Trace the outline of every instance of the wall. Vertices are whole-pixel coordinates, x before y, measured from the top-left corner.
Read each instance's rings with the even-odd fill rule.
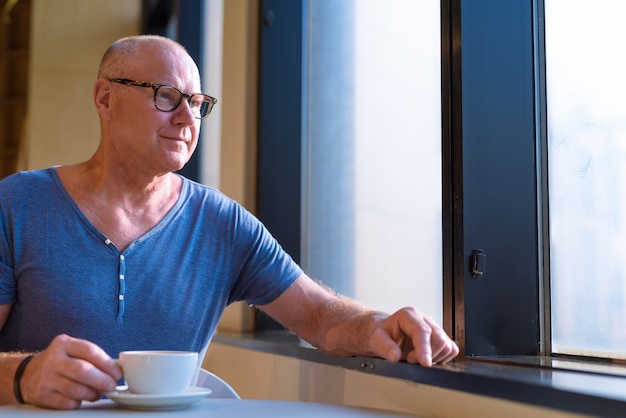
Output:
[[[219,104],[223,110],[221,124],[221,146],[220,189],[252,211],[255,209],[256,191],[256,156],[257,120],[256,116],[257,96],[257,55],[258,5],[256,1],[242,0],[223,1],[224,9],[224,31],[222,94]],[[209,72],[211,67],[209,62]]]
[[[219,178],[218,183],[220,190],[243,205],[254,214],[256,207],[256,154],[257,122],[256,115],[257,95],[257,55],[258,5],[256,1],[242,0],[223,1],[223,21],[222,77],[221,96],[218,101],[220,119],[219,158]],[[254,325],[254,314],[244,301],[228,306],[220,323],[220,329],[235,330],[251,330]],[[211,156],[202,156],[204,162],[212,160]],[[213,71],[209,61],[207,71]],[[209,0],[214,3],[223,0]],[[210,117],[205,123],[212,123]]]
[[[101,56],[108,45],[118,38],[139,33],[141,0],[101,0],[95,1],[73,0],[34,0],[32,5],[31,38],[31,63],[29,81],[26,165],[28,169],[44,168],[51,165],[82,161],[90,157],[95,150],[99,141],[99,122],[92,100],[92,90]]]
[[[227,380],[242,398],[307,401],[375,408],[413,414],[424,417],[457,417],[506,418],[539,416],[545,418],[581,417],[580,415],[563,413],[558,411],[421,384],[398,379],[390,378],[328,365],[221,344],[212,343],[202,366]]]
[[[22,167],[19,161],[20,152],[25,131],[28,85],[28,70],[30,63],[30,32],[31,0],[21,0],[17,3],[13,3],[13,8],[6,9],[12,5],[5,1],[1,1],[3,15],[0,24],[0,178],[4,178]]]

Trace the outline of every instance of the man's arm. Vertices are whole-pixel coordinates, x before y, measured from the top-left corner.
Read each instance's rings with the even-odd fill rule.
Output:
[[[328,354],[341,356],[360,355],[381,357],[393,361],[405,360],[411,363],[418,363],[429,367],[433,362],[444,363],[458,356],[458,347],[434,320],[411,307],[401,309],[391,315],[371,309],[353,300],[332,293],[303,274],[295,283],[273,302],[258,307],[321,351]]]
[[[3,327],[3,326],[7,319],[12,306],[11,304],[0,304],[0,331]]]

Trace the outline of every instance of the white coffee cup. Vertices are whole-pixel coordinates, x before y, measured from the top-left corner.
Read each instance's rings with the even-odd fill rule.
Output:
[[[123,371],[125,381],[130,392],[140,394],[174,394],[183,392],[190,385],[197,368],[198,353],[185,351],[125,351],[120,353],[117,361]]]

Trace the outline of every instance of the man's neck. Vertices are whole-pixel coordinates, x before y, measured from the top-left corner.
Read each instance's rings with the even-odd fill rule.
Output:
[[[172,173],[151,177],[145,176],[141,179],[139,175],[121,175],[119,170],[107,170],[88,161],[84,163],[60,167],[56,170],[60,179],[67,192],[90,222],[104,234],[121,250],[125,248],[160,222],[176,203],[180,194],[182,182],[180,177]]]

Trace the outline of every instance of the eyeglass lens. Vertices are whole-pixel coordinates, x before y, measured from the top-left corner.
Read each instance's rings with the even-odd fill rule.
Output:
[[[177,108],[183,98],[183,94],[178,90],[169,86],[159,86],[155,93],[155,105],[158,109],[166,112],[170,112]],[[195,94],[190,97],[185,94],[185,98],[189,97],[188,101],[193,114],[197,118],[204,118],[211,110],[213,103],[203,95],[199,94]]]

